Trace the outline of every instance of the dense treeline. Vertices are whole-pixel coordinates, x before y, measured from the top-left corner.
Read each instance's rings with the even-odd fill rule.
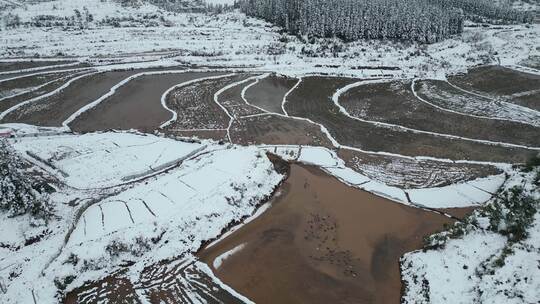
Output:
[[[241,4],[241,10],[248,15],[258,17],[284,28],[290,33],[321,37],[338,37],[345,40],[370,39],[395,39],[416,41],[430,43],[439,41],[451,35],[461,33],[465,17],[471,14],[495,19],[514,20],[521,22],[528,18],[525,14],[514,12],[509,6],[495,5],[489,0],[244,0]]]
[[[533,14],[529,12],[518,11],[512,8],[513,0],[501,0],[497,1],[491,0],[431,0],[430,2],[446,9],[459,8],[463,10],[467,16],[475,21],[490,20],[490,21],[510,23],[525,23],[532,22],[533,18]]]

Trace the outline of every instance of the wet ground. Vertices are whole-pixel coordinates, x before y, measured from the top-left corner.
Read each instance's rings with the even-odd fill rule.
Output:
[[[194,83],[194,84],[173,90],[167,97],[167,103],[168,107],[177,112],[178,116],[176,121],[173,122],[166,128],[167,132],[182,131],[182,130],[219,129],[223,130],[227,128],[229,124],[230,118],[214,100],[215,94],[221,89],[226,86],[245,79],[248,75],[235,75],[217,79],[210,79]]]
[[[298,81],[298,79],[274,75],[272,75],[261,80],[247,90],[245,95],[247,100],[251,103],[267,111],[276,113],[285,114],[282,110],[282,102],[285,95]]]
[[[76,61],[11,61],[7,62],[0,62],[0,72],[7,72],[35,68],[50,66],[74,63]]]
[[[243,248],[214,269],[218,277],[257,303],[398,303],[401,287],[398,262],[401,254],[421,247],[423,238],[453,221],[439,214],[401,205],[350,187],[312,167],[292,165],[291,175],[272,202],[272,208],[216,245],[201,252],[200,257],[211,266],[217,256],[243,244]],[[167,136],[193,136],[231,142],[244,145],[260,144],[310,145],[335,148],[320,126],[306,120],[284,116],[281,108],[284,97],[299,80],[273,75],[256,82],[253,73],[239,73],[233,76],[198,81],[172,90],[165,100],[167,106],[177,113],[178,118],[163,130]],[[289,114],[322,124],[339,143],[366,150],[389,152],[413,156],[423,155],[445,158],[513,162],[523,161],[536,152],[530,150],[501,147],[397,130],[355,120],[341,113],[331,99],[336,90],[360,79],[317,77],[304,77],[302,82],[288,97],[285,107]],[[412,93],[409,81],[361,86],[343,95],[339,102],[357,117],[429,131],[497,141],[540,146],[539,128],[516,123],[472,118],[439,110],[419,101]],[[88,284],[68,294],[65,303],[96,303],[100,301],[138,303],[138,295],[143,295],[153,303],[192,303],[186,291],[192,291],[207,302],[235,303],[237,299],[218,285],[195,261],[186,262],[180,258],[149,266],[137,282],[132,282],[118,274]],[[71,126],[76,131],[137,128],[152,133],[173,115],[161,105],[161,95],[171,87],[185,81],[221,74],[216,72],[190,73],[142,76],[129,82],[95,108],[79,117]],[[462,164],[371,154],[344,149],[335,149],[340,157],[354,170],[387,184],[408,188],[437,187],[499,173],[493,166]],[[83,78],[57,94],[26,105],[10,113],[2,122],[20,122],[57,127],[74,112],[108,92],[117,83],[134,74],[149,70],[132,70],[101,73]],[[516,103],[535,98],[535,78],[514,73],[508,75],[518,88],[505,84],[506,78],[493,75],[493,68],[485,68],[460,79],[452,79],[470,89],[512,97]],[[0,111],[55,89],[69,80],[46,75],[0,82],[0,93],[23,90],[57,79],[42,88],[0,101]],[[462,219],[472,208],[442,210],[455,217]],[[486,85],[476,80],[491,77],[498,85]],[[220,89],[232,84],[238,84],[226,90]]]
[[[376,155],[364,153],[352,150],[340,149],[338,152],[338,156],[343,159],[348,167],[369,177],[374,180],[380,181],[388,185],[395,186],[407,189],[441,187],[456,183],[465,182],[479,178],[502,173],[502,171],[490,166],[471,164],[463,164],[449,163],[426,160],[414,160],[382,155]]]
[[[449,139],[434,135],[401,131],[387,127],[377,126],[366,122],[355,120],[340,112],[338,107],[330,100],[336,90],[354,82],[354,80],[334,77],[305,77],[297,89],[289,95],[285,108],[290,115],[308,118],[317,123],[323,124],[340,144],[354,147],[369,151],[382,151],[411,156],[431,156],[440,158],[476,160],[502,162],[511,160],[513,162],[524,162],[534,154],[529,150],[514,148],[508,148],[461,140]]]
[[[451,222],[449,218],[433,213],[401,205],[345,185],[316,168],[292,165],[290,176],[281,189],[281,194],[272,201],[272,207],[259,217],[215,245],[202,251],[199,257],[212,267],[218,277],[233,288],[257,303],[399,303],[401,286],[398,260],[402,254],[421,247],[423,236],[434,232]],[[242,244],[243,248],[224,260],[218,268],[212,266],[216,257]]]
[[[231,136],[233,143],[245,145],[254,144],[286,144],[307,145],[331,147],[333,146],[326,136],[321,131],[319,127],[308,122],[287,117],[268,115],[240,119],[234,121],[231,130]]]
[[[476,118],[438,109],[420,101],[412,94],[410,81],[397,81],[385,83],[367,84],[348,91],[340,97],[339,102],[351,115],[368,120],[389,123],[419,130],[453,135],[476,139],[496,141],[532,146],[540,146],[540,139],[537,135],[539,129],[526,124],[506,121]],[[422,98],[431,101],[433,97],[420,94]],[[421,82],[417,82],[416,88],[420,86]],[[438,81],[435,85],[442,82]]]
[[[471,69],[465,74],[452,77],[449,78],[449,81],[463,88],[493,97],[502,97],[507,101],[513,102],[536,110],[540,110],[540,75],[525,73],[498,66],[485,66]]]
[[[36,81],[35,85],[21,89],[16,89],[21,91],[15,94],[12,93],[2,99],[0,103],[0,113],[9,109],[15,106],[24,102],[52,92],[56,90],[62,86],[67,82],[72,79],[78,76],[82,75],[87,72],[82,72],[64,73],[56,75],[53,77],[46,77],[47,81],[42,83],[40,81]]]
[[[46,126],[61,126],[64,121],[81,108],[101,97],[109,91],[116,84],[126,78],[138,72],[139,71],[116,71],[95,74],[84,77],[75,81],[69,86],[56,95],[34,102],[28,104],[7,115],[1,122],[18,122]]]
[[[97,282],[91,282],[68,293],[62,302],[66,304],[122,303],[129,304],[143,303],[140,298],[140,294],[150,303],[182,304],[213,303],[239,304],[244,303],[215,282],[214,278],[207,274],[195,260],[187,261],[180,258],[172,261],[167,261],[149,266],[144,269],[140,279],[134,283],[125,277],[124,269]]]
[[[96,107],[77,118],[70,126],[73,130],[80,132],[86,132],[99,130],[116,129],[128,129],[151,130],[158,128],[164,122],[172,118],[172,113],[163,108],[161,104],[161,97],[168,89],[178,84],[204,77],[220,75],[223,73],[201,72],[187,72],[180,73],[142,76],[131,81],[117,90],[115,94],[102,102]]]

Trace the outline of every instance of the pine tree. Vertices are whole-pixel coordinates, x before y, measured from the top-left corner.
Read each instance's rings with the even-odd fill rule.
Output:
[[[490,0],[245,0],[240,4],[241,10],[248,15],[260,18],[282,27],[289,33],[299,35],[306,35],[312,37],[337,37],[347,41],[362,39],[390,39],[414,41],[429,43],[440,41],[463,31],[464,18],[483,18],[500,22],[526,22],[531,19],[529,14],[514,11],[508,1],[504,0],[501,4],[497,4]]]
[[[49,196],[43,189],[39,189],[22,167],[22,161],[6,140],[0,140],[0,210],[7,212],[9,216],[13,217],[25,214],[29,214],[36,219],[47,221],[53,213],[50,205]]]

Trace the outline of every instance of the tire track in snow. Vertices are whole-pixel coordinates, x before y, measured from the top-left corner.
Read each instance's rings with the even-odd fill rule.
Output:
[[[131,220],[132,224],[135,224],[131,211],[127,203],[128,202],[122,201],[124,200],[119,200],[119,202],[122,202],[127,210]]]
[[[157,217],[156,215],[150,208],[145,201],[139,198],[134,198],[137,200],[143,203],[147,210],[155,217]]]
[[[101,204],[98,204],[98,206],[100,210],[101,214],[101,217],[102,227],[105,232],[105,217]]]

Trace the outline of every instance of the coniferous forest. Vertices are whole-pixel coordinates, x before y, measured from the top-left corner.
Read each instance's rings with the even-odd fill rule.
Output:
[[[289,33],[319,37],[338,37],[348,41],[360,39],[392,39],[430,43],[440,41],[452,35],[462,33],[464,22],[467,18],[476,21],[490,21],[500,23],[528,22],[532,18],[528,13],[514,11],[509,3],[499,3],[489,0],[337,0],[244,0],[241,4],[241,10],[248,15],[260,18],[282,27]]]

